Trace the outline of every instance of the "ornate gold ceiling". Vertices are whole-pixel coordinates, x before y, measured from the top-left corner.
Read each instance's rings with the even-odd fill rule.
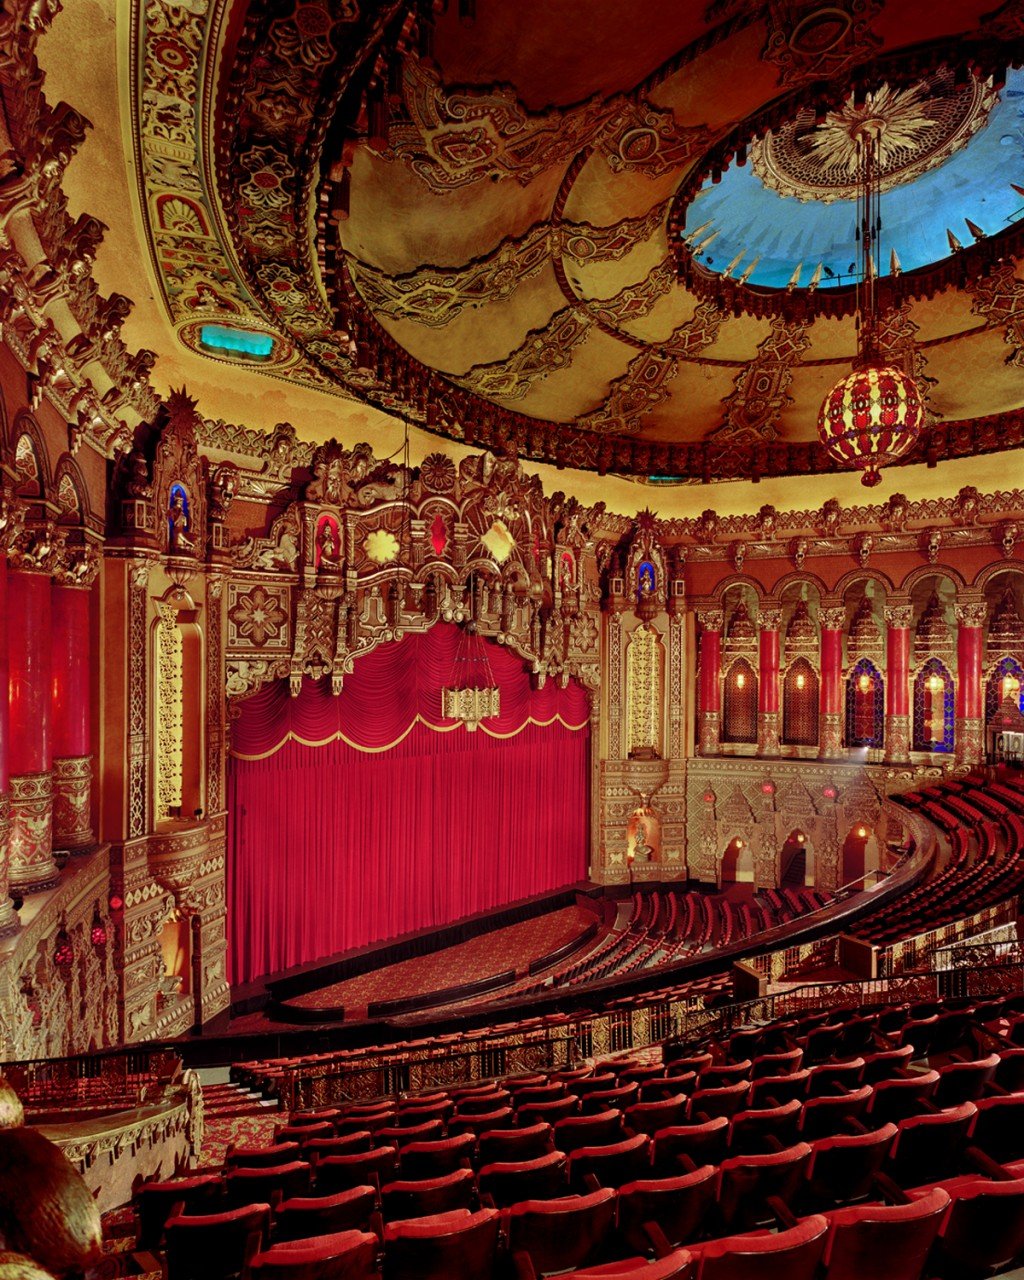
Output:
[[[153,0],[132,6],[129,113],[140,204],[163,304],[184,347],[263,378],[354,397],[449,437],[567,466],[651,477],[705,480],[819,472],[833,467],[816,444],[815,419],[824,393],[848,368],[857,346],[848,290],[807,290],[813,260],[794,290],[760,287],[702,246],[685,212],[696,187],[751,147],[766,166],[766,130],[827,120],[887,84],[905,118],[917,84],[939,75],[949,82],[950,155],[981,130],[1024,46],[1024,6],[987,0],[856,0],[689,4],[493,0],[372,4],[362,0]],[[1024,439],[1024,282],[1016,221],[993,227],[975,244],[960,219],[947,253],[924,280],[909,272],[891,295],[883,333],[890,356],[921,378],[934,424],[909,462],[1018,446]],[[211,323],[272,337],[269,358],[213,347],[203,336]],[[1024,153],[1013,137],[994,181],[1024,185]],[[932,139],[943,123],[928,116],[916,132]]]

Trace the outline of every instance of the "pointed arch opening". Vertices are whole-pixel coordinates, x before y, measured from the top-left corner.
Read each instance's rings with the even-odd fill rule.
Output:
[[[783,715],[782,740],[785,745],[802,746],[817,746],[819,734],[819,677],[807,657],[799,657],[790,664],[783,682]]]
[[[858,660],[848,675],[846,683],[846,745],[850,747],[882,748],[883,744],[884,728],[884,684],[882,675],[873,662],[866,658]]]
[[[754,668],[746,658],[741,657],[734,660],[726,675],[723,702],[722,741],[729,743],[757,743],[758,676]]]

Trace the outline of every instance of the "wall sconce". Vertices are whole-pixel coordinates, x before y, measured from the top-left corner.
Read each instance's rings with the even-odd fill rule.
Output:
[[[795,682],[796,687],[799,691],[805,689],[806,680],[805,676],[802,672],[797,674]]]
[[[805,844],[806,840],[806,836],[802,832],[798,832],[795,837],[796,843],[801,845]]]
[[[105,946],[108,939],[108,935],[106,926],[100,915],[99,906],[97,901],[94,910],[90,932],[90,939],[93,946],[99,949]]]
[[[745,673],[741,672],[738,672],[735,679],[735,684],[738,689],[743,689],[745,686]]]
[[[862,826],[857,826],[855,833],[858,838],[866,838],[868,833],[866,828]]]
[[[857,687],[860,693],[866,694],[872,689],[872,681],[870,677],[867,673],[863,673],[858,677]]]
[[[58,969],[66,973],[70,970],[74,962],[74,951],[72,942],[66,928],[62,925],[56,936],[53,957],[53,962]]]
[[[927,678],[927,688],[933,694],[941,692],[943,688],[943,682],[941,678],[938,674],[934,673]]]

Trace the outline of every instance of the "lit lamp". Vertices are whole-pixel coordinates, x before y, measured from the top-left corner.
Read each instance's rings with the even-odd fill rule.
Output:
[[[500,715],[500,690],[493,675],[483,638],[479,634],[473,622],[467,624],[460,637],[458,649],[455,656],[450,684],[442,689],[442,715],[446,718],[463,722],[468,732],[474,732],[483,720]]]
[[[877,340],[877,321],[875,253],[881,223],[879,213],[880,191],[878,161],[881,135],[885,127],[883,120],[870,116],[859,120],[854,140],[860,157],[859,235],[857,249],[859,272],[857,295],[859,353],[854,369],[827,393],[818,416],[818,437],[831,456],[844,465],[862,470],[862,483],[870,487],[880,483],[879,468],[906,455],[917,441],[924,421],[924,405],[916,382],[900,368],[882,361]]]
[[[866,673],[862,673],[858,678],[858,682],[857,686],[860,693],[866,694],[871,690],[872,682],[870,676]]]

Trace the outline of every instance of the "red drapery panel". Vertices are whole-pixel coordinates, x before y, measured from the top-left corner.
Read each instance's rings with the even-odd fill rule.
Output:
[[[504,650],[488,644],[493,671],[501,690],[501,716],[473,733],[440,717],[440,689],[450,678],[459,632],[439,624],[426,633],[382,646],[358,661],[340,696],[333,698],[324,682],[306,682],[299,698],[291,698],[283,681],[244,701],[232,729],[232,757],[229,768],[229,875],[232,980],[236,982],[417,929],[436,925],[578,880],[586,874],[588,835],[588,718],[586,693],[576,684],[533,690],[522,662]]]

